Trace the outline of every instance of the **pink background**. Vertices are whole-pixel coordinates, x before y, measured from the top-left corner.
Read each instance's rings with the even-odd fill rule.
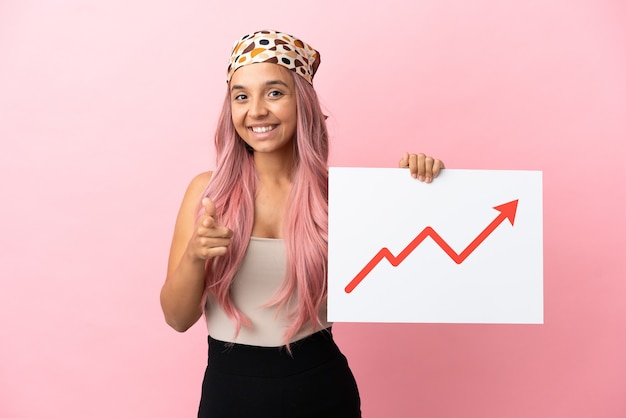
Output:
[[[3,0],[0,4],[0,417],[195,417],[206,353],[205,330],[201,322],[180,336],[164,324],[158,301],[175,214],[187,183],[194,174],[212,167],[212,134],[225,87],[224,74],[231,43],[244,32],[273,27],[300,36],[322,52],[322,65],[315,84],[330,117],[333,165],[394,167],[403,150],[424,151],[444,159],[451,168],[544,170],[545,280],[545,325],[336,324],[336,333],[361,386],[364,417],[496,417],[626,417],[626,256],[626,227],[623,214],[626,136],[626,5],[620,0],[539,0],[508,2],[483,0],[346,2],[211,1],[136,0],[84,1]],[[384,226],[384,215],[371,228]]]

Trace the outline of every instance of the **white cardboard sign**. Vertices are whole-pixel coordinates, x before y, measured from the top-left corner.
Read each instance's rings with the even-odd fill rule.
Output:
[[[430,185],[411,178],[407,169],[330,167],[329,176],[329,209],[328,320],[338,322],[502,323],[543,323],[543,264],[542,175],[540,171],[462,170],[445,169]]]

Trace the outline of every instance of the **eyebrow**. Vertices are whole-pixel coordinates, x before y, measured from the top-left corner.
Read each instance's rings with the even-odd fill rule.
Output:
[[[280,80],[270,80],[266,82],[265,81],[264,86],[266,86],[281,85],[287,88],[289,88],[289,86],[284,82]],[[231,91],[238,90],[244,90],[245,88],[244,86],[240,85],[234,85],[231,87]]]

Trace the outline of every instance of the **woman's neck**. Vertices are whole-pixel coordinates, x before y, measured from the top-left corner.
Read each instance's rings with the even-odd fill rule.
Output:
[[[255,152],[254,157],[255,167],[261,182],[280,183],[291,182],[293,172],[295,165],[295,156],[293,152],[273,153],[259,153]]]

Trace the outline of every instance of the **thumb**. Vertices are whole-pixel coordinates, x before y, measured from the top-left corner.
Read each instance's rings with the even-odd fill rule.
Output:
[[[409,167],[409,153],[405,151],[402,157],[399,162],[399,168],[404,168]]]
[[[207,216],[215,217],[216,213],[216,208],[214,203],[210,198],[206,197],[205,196],[202,200],[202,205],[204,209]]]

